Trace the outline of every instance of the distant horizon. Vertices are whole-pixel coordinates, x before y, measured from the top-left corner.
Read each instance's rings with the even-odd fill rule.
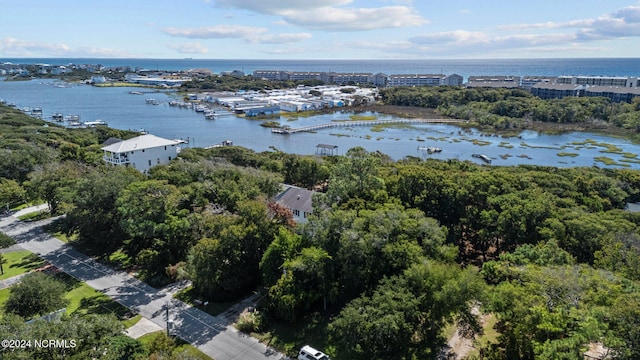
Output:
[[[140,58],[22,58],[0,59],[0,63],[7,61],[12,64],[45,64],[55,66],[64,66],[69,64],[82,65],[99,65],[109,68],[119,67],[163,71],[184,71],[194,69],[206,69],[214,73],[220,73],[236,70],[249,74],[256,70],[337,72],[346,73],[421,74],[457,74],[466,78],[473,75],[486,76],[508,75],[513,76],[605,76],[640,77],[640,58],[624,58],[575,58],[521,59],[409,59],[399,60],[379,59],[339,60],[315,59],[188,59],[180,58],[174,59]]]
[[[0,57],[0,60],[9,59],[83,59],[126,60],[187,60],[210,61],[289,61],[293,62],[300,61],[387,61],[450,61],[470,61],[479,60],[483,61],[492,60],[508,61],[513,60],[579,60],[602,59],[640,59],[640,56],[598,57],[600,56],[584,57],[539,57],[535,58],[525,57],[520,58],[516,57],[512,58],[382,58],[384,59],[376,58],[288,58],[284,59],[276,58],[210,58],[188,57],[162,58],[164,57],[64,57],[52,56],[50,57]]]

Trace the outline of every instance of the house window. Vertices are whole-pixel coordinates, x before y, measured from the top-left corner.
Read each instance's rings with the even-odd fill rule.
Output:
[[[145,152],[145,149],[142,149],[142,152]]]
[[[171,161],[171,156],[170,157],[169,155],[168,160]]]
[[[167,147],[165,145],[164,148],[165,152],[167,149]]]
[[[294,209],[293,212],[294,216],[300,216],[300,211],[296,209]]]
[[[151,160],[148,160],[148,165],[151,166],[152,164]]]

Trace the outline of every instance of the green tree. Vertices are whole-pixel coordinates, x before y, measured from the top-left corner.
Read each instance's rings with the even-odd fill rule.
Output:
[[[448,323],[457,323],[470,337],[481,330],[476,316],[472,314],[474,302],[481,299],[485,289],[483,282],[473,270],[462,270],[456,265],[426,260],[412,266],[401,275],[381,281],[371,296],[363,295],[347,304],[329,326],[331,337],[336,342],[339,354],[347,358],[360,359],[392,359],[435,358],[443,344],[442,331]]]
[[[0,233],[0,249],[3,249],[11,246],[15,244],[16,243],[14,239],[7,235],[1,232]],[[4,275],[4,264],[6,263],[6,259],[4,257],[2,253],[0,253],[0,274]]]
[[[341,157],[331,171],[329,179],[329,188],[327,192],[327,198],[330,203],[348,203],[349,201],[358,199],[368,201],[385,197],[384,182],[379,173],[381,163],[381,158],[375,154],[370,153],[360,147],[349,149],[343,158]]]
[[[187,209],[181,209],[183,197],[178,188],[160,180],[149,180],[140,182],[133,182],[124,189],[116,201],[116,206],[120,220],[120,226],[129,238],[123,242],[123,248],[129,255],[135,258],[137,263],[152,277],[159,281],[166,275],[164,270],[168,265],[172,265],[184,260],[194,239],[191,228],[191,218]]]
[[[105,167],[91,170],[89,174],[80,179],[72,186],[74,190],[73,196],[69,201],[73,206],[65,219],[70,231],[77,231],[79,241],[94,245],[99,252],[107,253],[120,246],[126,236],[120,225],[121,217],[116,207],[116,200],[123,190],[131,183],[142,180],[142,176],[136,169],[121,167]]]
[[[146,351],[139,341],[128,337],[122,334],[124,330],[122,323],[113,315],[96,315],[92,314],[79,317],[73,316],[69,317],[65,315],[59,320],[47,321],[39,320],[26,324],[22,318],[11,314],[5,314],[0,321],[0,336],[9,339],[29,339],[33,342],[31,347],[23,349],[5,350],[2,357],[4,359],[60,360],[67,359],[77,360],[92,359],[117,360],[134,359],[139,360],[148,359]],[[48,338],[67,342],[60,346],[38,347],[34,345],[34,340],[48,340]]]
[[[25,318],[29,318],[63,308],[69,302],[64,298],[65,290],[64,284],[49,275],[42,273],[36,272],[25,275],[21,280],[21,282],[11,287],[9,296],[5,306],[5,311],[9,313],[13,313]]]
[[[281,276],[275,284],[269,288],[268,307],[273,310],[273,315],[291,322],[322,299],[326,311],[328,286],[327,267],[331,258],[325,250],[315,247],[304,248],[293,258],[284,262]]]
[[[88,169],[84,164],[73,162],[65,162],[63,163],[54,163],[46,164],[35,169],[29,176],[28,188],[33,194],[34,198],[41,199],[46,201],[52,214],[58,214],[63,200],[68,197],[73,183],[87,174]]]
[[[23,203],[26,199],[27,194],[25,189],[16,181],[11,179],[0,178],[0,212],[6,209],[7,210],[18,204]]]

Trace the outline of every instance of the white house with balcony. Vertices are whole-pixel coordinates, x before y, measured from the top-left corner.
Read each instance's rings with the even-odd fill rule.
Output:
[[[167,164],[176,157],[180,150],[179,144],[184,143],[182,140],[174,140],[166,139],[149,134],[125,140],[116,141],[101,148],[104,152],[103,159],[106,163],[115,166],[123,166],[132,167],[144,173],[145,173],[152,167],[156,165]]]

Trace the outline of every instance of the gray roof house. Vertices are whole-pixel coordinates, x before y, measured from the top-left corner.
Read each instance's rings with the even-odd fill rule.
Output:
[[[293,214],[294,220],[298,223],[303,223],[307,221],[307,217],[313,212],[312,199],[314,192],[303,188],[284,184],[283,187],[283,191],[276,195],[274,200],[279,204],[289,209]]]

